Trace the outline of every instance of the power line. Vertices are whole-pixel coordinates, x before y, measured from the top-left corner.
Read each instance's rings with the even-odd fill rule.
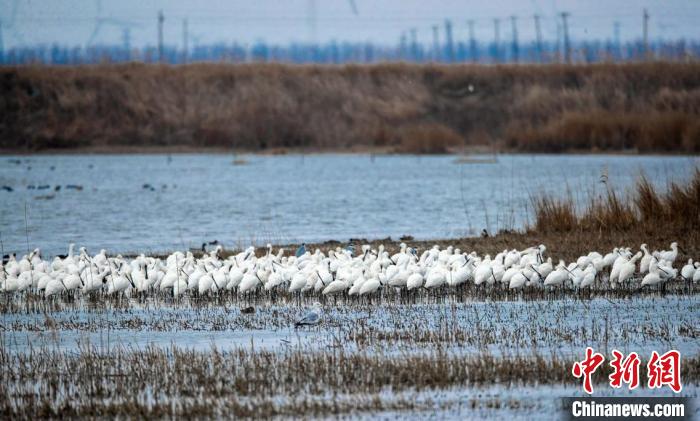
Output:
[[[169,11],[169,17],[182,19],[186,17],[191,20],[206,23],[210,23],[215,21],[260,22],[266,21],[270,22],[291,21],[301,22],[308,21],[308,15],[292,15],[282,16],[234,14],[227,13],[195,14],[189,13],[185,14],[173,13]],[[389,22],[404,23],[408,22],[421,23],[428,23],[435,20],[435,17],[423,16],[399,16],[395,15],[385,17],[361,16],[355,17],[339,15],[335,16],[325,16],[319,19],[328,22],[339,22],[343,21],[352,22],[375,22],[379,24]],[[94,21],[93,17],[78,17],[60,16],[53,14],[51,15],[41,15],[25,16],[15,19],[15,23],[35,23],[40,24],[63,23],[70,24]],[[578,21],[608,19],[638,19],[638,13],[621,13],[613,15],[605,14],[590,14],[576,15]],[[700,18],[700,13],[686,12],[688,13],[660,14],[654,16],[658,18],[670,20],[687,20],[694,21]],[[479,23],[485,23],[492,20],[492,16],[483,15],[481,16],[469,16],[469,19]],[[146,16],[133,16],[123,21],[147,23],[152,20]],[[543,20],[556,20],[558,16],[548,16],[539,14]],[[523,17],[516,14],[517,17]]]

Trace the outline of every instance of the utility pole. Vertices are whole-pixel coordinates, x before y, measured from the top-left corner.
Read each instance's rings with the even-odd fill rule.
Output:
[[[188,19],[184,17],[182,25],[183,37],[183,64],[187,64],[188,60],[189,35],[188,28]]]
[[[494,62],[498,63],[500,60],[500,19],[496,17],[493,21],[494,25],[494,49],[493,53],[494,57]]]
[[[538,59],[540,63],[544,61],[543,59],[542,36],[541,32],[540,19],[539,15],[535,14],[533,17],[535,26],[536,38],[536,47]]]
[[[432,27],[433,37],[433,59],[434,61],[438,61],[440,57],[439,50],[440,50],[439,41],[439,29],[437,25],[433,25]]]
[[[648,39],[648,32],[649,14],[646,8],[643,11],[643,35],[644,55],[644,59],[647,60],[650,58],[650,55]]]
[[[557,18],[556,23],[556,40],[555,61],[558,63],[562,62],[561,61],[561,28],[561,23]]]
[[[615,47],[614,51],[618,54],[620,59],[622,58],[622,50],[620,37],[620,33],[621,25],[619,21],[615,21],[614,24],[614,41]]]
[[[562,20],[563,28],[564,44],[564,48],[565,62],[569,65],[571,62],[571,56],[569,36],[568,27],[568,23],[567,18],[571,15],[567,12],[562,12],[560,13]]]
[[[447,58],[449,62],[454,62],[454,51],[453,47],[452,28],[452,23],[448,18],[445,22],[446,45],[447,53]]]
[[[127,27],[123,29],[122,35],[123,39],[123,47],[126,53],[127,57],[127,61],[131,61],[131,46],[130,42],[131,40],[130,29]]]
[[[401,60],[405,60],[407,53],[406,55],[407,50],[406,46],[407,42],[406,37],[406,33],[402,32],[400,37],[400,41],[399,56]]]
[[[3,63],[4,61],[4,46],[2,34],[2,20],[0,20],[0,63]]]
[[[466,23],[468,23],[469,31],[469,37],[470,53],[472,61],[475,63],[477,62],[477,56],[475,36],[474,29],[474,20],[470,20]]]
[[[417,35],[417,29],[413,28],[411,30],[410,28],[411,44],[411,53],[413,61],[418,62],[419,60],[418,54]]]
[[[519,58],[519,47],[518,43],[517,22],[517,16],[511,16],[512,36],[512,57],[514,62],[518,64]]]
[[[162,64],[164,60],[163,47],[163,32],[164,16],[162,10],[159,10],[158,17],[158,52],[159,62]]]

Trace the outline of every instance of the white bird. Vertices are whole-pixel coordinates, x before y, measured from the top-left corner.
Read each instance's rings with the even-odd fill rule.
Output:
[[[693,262],[693,258],[689,259],[687,263],[681,270],[681,276],[682,276],[684,280],[688,281],[692,280],[696,271],[696,268]]]
[[[639,252],[634,256],[629,261],[623,262],[620,266],[618,277],[618,282],[623,283],[630,279],[634,273],[637,260],[639,260],[642,256],[642,252]]]
[[[264,285],[264,290],[272,290],[281,285],[285,282],[284,274],[279,271],[273,271],[269,276],[267,281]]]
[[[672,242],[670,245],[671,250],[661,251],[659,253],[661,259],[666,261],[672,264],[674,263],[678,255],[678,252],[679,248],[677,242]]]
[[[477,285],[487,282],[492,284],[494,280],[493,277],[493,271],[491,267],[491,261],[489,256],[487,255],[483,261],[477,266],[474,272],[474,283]]]
[[[653,258],[649,265],[648,272],[644,277],[641,282],[641,286],[652,285],[656,285],[663,282],[665,279],[661,277],[661,271],[658,266],[657,260]]]
[[[652,258],[653,258],[652,254],[648,251],[647,244],[642,244],[640,247],[644,254],[640,262],[640,271],[639,269],[640,274],[644,274],[648,272],[650,263]]]
[[[290,285],[288,289],[289,292],[293,292],[300,291],[305,286],[307,281],[307,277],[305,273],[300,271],[295,273],[291,280]]]
[[[345,291],[348,287],[347,283],[343,280],[337,280],[333,281],[327,286],[323,289],[322,294],[325,295],[331,295],[341,293]]]
[[[362,285],[359,291],[359,295],[367,295],[376,292],[380,288],[381,284],[380,280],[376,276],[365,281]]]
[[[682,249],[674,242],[669,250],[650,253],[645,243],[633,257],[629,248],[619,247],[604,255],[595,251],[583,254],[567,266],[562,260],[553,268],[552,257],[543,257],[546,246],[531,247],[521,251],[505,248],[492,258],[487,254],[482,258],[475,252],[467,252],[451,246],[442,249],[436,245],[420,253],[402,243],[400,252],[392,254],[382,244],[375,249],[368,245],[362,245],[362,254],[355,256],[350,250],[339,247],[325,252],[318,249],[295,256],[285,257],[283,248],[275,255],[270,244],[264,256],[257,257],[253,246],[224,259],[220,248],[197,258],[190,252],[175,252],[163,259],[142,255],[132,258],[108,257],[104,249],[92,258],[82,246],[76,255],[71,244],[67,256],[44,260],[38,248],[19,259],[12,254],[5,264],[0,264],[0,290],[21,298],[27,296],[27,292],[37,292],[47,297],[76,290],[92,294],[93,299],[102,296],[91,292],[106,290],[107,294],[139,292],[143,295],[160,291],[172,291],[173,296],[229,290],[243,294],[263,287],[268,291],[278,288],[294,293],[313,295],[371,295],[388,286],[388,294],[397,293],[403,288],[413,290],[421,288],[450,290],[471,281],[475,284],[498,284],[513,289],[566,285],[569,281],[578,289],[592,286],[599,275],[610,270],[609,285],[614,286],[645,274],[643,285],[666,282],[681,276],[688,282],[700,282],[700,262],[691,259],[681,268],[675,269],[672,263]]]
[[[253,291],[263,284],[262,280],[258,275],[254,267],[252,270],[247,272],[244,276],[239,286],[239,293],[243,294],[249,291]]]
[[[567,269],[563,260],[560,260],[557,266],[556,270],[552,271],[545,279],[544,286],[558,286],[563,284],[569,277],[569,272]]]
[[[519,271],[513,275],[510,280],[509,285],[509,289],[519,289],[525,286],[526,282],[530,281],[529,280],[524,274],[522,271]]]
[[[409,277],[407,281],[407,290],[411,290],[419,288],[423,286],[423,276],[418,272],[413,272]]]
[[[444,270],[439,266],[437,266],[432,269],[428,273],[426,277],[425,288],[436,288],[441,286],[446,283],[446,275]]]
[[[696,269],[693,276],[693,282],[699,282],[700,280],[700,262],[695,262],[695,267]]]
[[[587,267],[585,269],[583,278],[580,284],[580,288],[585,288],[590,286],[594,283],[597,272],[597,271],[595,267],[592,263]]]

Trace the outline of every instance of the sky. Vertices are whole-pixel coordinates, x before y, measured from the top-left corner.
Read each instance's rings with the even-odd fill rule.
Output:
[[[402,34],[415,29],[419,43],[432,44],[432,27],[438,24],[442,38],[446,19],[451,19],[454,39],[468,40],[468,20],[473,20],[477,40],[490,43],[494,38],[494,19],[500,19],[500,37],[503,42],[511,41],[513,32],[511,16],[515,16],[518,39],[524,43],[535,38],[534,14],[541,15],[542,39],[556,41],[559,12],[569,12],[569,34],[573,40],[613,39],[615,21],[619,23],[620,40],[642,39],[643,9],[649,10],[649,39],[700,39],[700,0],[664,0],[650,1],[614,0],[558,1],[548,0],[430,1],[406,0],[246,0],[0,0],[0,32],[3,48],[55,43],[70,46],[85,46],[89,44],[124,44],[127,32],[130,45],[134,48],[157,44],[157,14],[162,9],[164,16],[164,43],[180,48],[183,43],[183,21],[187,18],[190,46],[220,42],[250,45],[258,41],[285,45],[294,42],[365,41],[388,45],[397,45]]]

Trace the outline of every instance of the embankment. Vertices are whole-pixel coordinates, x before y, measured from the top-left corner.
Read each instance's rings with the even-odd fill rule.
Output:
[[[373,149],[403,153],[440,153],[461,148],[485,145],[502,150],[531,152],[598,151],[626,151],[676,153],[700,153],[700,63],[639,63],[635,64],[523,66],[419,65],[404,64],[320,66],[196,64],[176,67],[138,64],[71,67],[0,67],[0,150],[7,152],[54,150],[125,150],[143,148],[178,150],[236,148],[240,150],[263,151],[302,148],[306,150],[352,150]]]

